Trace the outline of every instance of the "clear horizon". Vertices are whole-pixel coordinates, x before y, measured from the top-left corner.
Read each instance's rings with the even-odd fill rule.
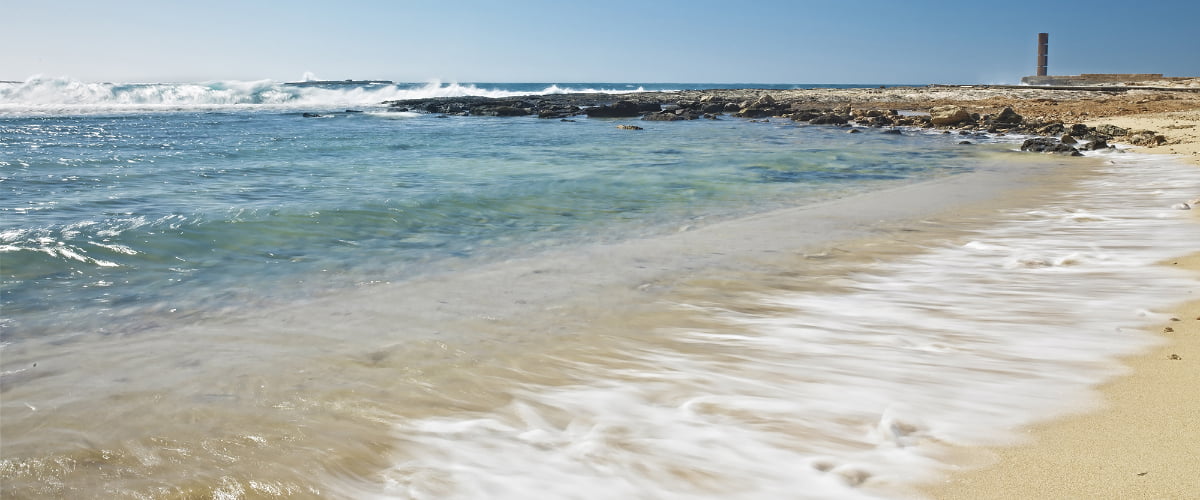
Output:
[[[66,0],[49,8],[43,2],[5,6],[11,26],[0,34],[0,44],[21,49],[0,52],[0,80],[23,81],[35,75],[93,82],[191,82],[233,80],[296,81],[311,73],[321,79],[511,83],[520,82],[575,83],[597,82],[819,84],[1011,84],[1035,72],[1037,32],[1050,32],[1049,74],[1058,75],[1089,73],[1161,73],[1167,76],[1200,76],[1200,41],[1193,24],[1200,16],[1200,3],[1179,1],[1128,3],[1103,0],[1084,4],[1013,1],[1000,5],[865,1],[852,4],[776,1],[758,1],[734,7],[713,0],[656,2],[644,5],[628,0],[614,0],[601,4],[565,4],[543,0],[498,4],[477,0],[463,0],[455,3],[362,1],[336,6],[314,1],[240,3],[224,0],[195,4],[126,0],[102,3]]]

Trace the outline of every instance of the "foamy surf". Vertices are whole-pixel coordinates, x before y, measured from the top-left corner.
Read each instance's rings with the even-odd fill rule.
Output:
[[[474,96],[497,98],[570,93],[606,93],[615,94],[644,91],[642,87],[627,88],[583,87],[555,84],[511,86],[447,82],[436,79],[421,83],[401,83],[346,85],[296,85],[270,80],[240,81],[235,80],[186,83],[131,83],[87,82],[64,77],[52,78],[34,76],[22,82],[0,82],[0,116],[22,116],[204,111],[262,110],[266,111],[307,110],[334,110],[348,107],[369,109],[382,108],[382,102],[392,100]]]
[[[843,267],[851,273],[821,275],[819,266],[769,289],[743,284],[741,293],[711,291],[716,300],[678,304],[699,328],[660,328],[624,338],[608,348],[559,355],[521,367],[559,383],[516,383],[495,397],[512,401],[497,408],[401,420],[394,426],[398,449],[395,466],[379,474],[386,487],[376,495],[391,498],[526,498],[532,493],[555,498],[887,498],[956,465],[947,457],[954,446],[1013,444],[1022,425],[1094,405],[1092,387],[1122,371],[1115,359],[1157,343],[1143,328],[1165,318],[1156,312],[1198,290],[1196,277],[1156,263],[1195,250],[1200,228],[1172,203],[1192,196],[1200,171],[1158,158],[1125,154],[1114,157],[1102,176],[1088,180],[1041,207],[1004,212],[999,223],[939,243],[911,257]]]

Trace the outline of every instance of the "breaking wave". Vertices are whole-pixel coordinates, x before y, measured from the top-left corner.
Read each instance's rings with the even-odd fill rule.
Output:
[[[568,93],[623,93],[644,91],[645,87],[625,84],[583,84],[579,87],[549,83],[519,84],[464,84],[436,80],[420,83],[400,83],[367,81],[318,82],[306,74],[306,81],[289,83],[270,80],[242,81],[213,81],[194,83],[105,83],[88,82],[62,77],[56,78],[32,77],[22,82],[0,82],[0,116],[53,115],[255,109],[265,110],[363,108],[381,107],[384,101],[438,97],[482,96],[495,98]]]

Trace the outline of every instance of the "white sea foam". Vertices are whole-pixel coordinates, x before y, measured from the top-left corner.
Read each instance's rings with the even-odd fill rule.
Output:
[[[1125,155],[1102,177],[1087,181],[1047,206],[1004,213],[1002,222],[979,231],[966,241],[949,241],[919,255],[863,269],[839,280],[844,291],[767,293],[748,298],[773,313],[746,313],[704,304],[687,305],[721,326],[670,332],[665,342],[629,345],[607,363],[576,363],[577,381],[563,386],[525,385],[511,394],[512,402],[499,409],[409,420],[396,424],[405,457],[383,475],[388,486],[381,496],[411,498],[527,498],[531,493],[556,498],[877,498],[891,486],[927,480],[947,465],[937,458],[946,445],[1006,444],[1019,438],[1013,430],[1042,418],[1089,406],[1091,387],[1121,371],[1114,359],[1156,343],[1143,329],[1164,317],[1150,312],[1183,300],[1199,287],[1195,276],[1155,263],[1196,250],[1200,227],[1170,205],[1193,194],[1200,180],[1199,170],[1152,157]]]
[[[577,88],[551,84],[545,87],[518,90],[432,80],[423,84],[383,84],[304,86],[288,85],[270,80],[244,81],[214,81],[195,83],[107,83],[85,82],[68,78],[45,78],[36,75],[21,83],[0,83],[0,116],[52,115],[260,109],[267,110],[321,110],[347,108],[381,108],[383,101],[440,97],[479,96],[497,98],[569,93],[624,93],[642,91],[641,87],[633,89]]]

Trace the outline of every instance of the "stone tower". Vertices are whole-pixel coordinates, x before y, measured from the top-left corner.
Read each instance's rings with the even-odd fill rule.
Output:
[[[1047,76],[1048,58],[1048,33],[1038,33],[1038,55],[1036,76]]]

